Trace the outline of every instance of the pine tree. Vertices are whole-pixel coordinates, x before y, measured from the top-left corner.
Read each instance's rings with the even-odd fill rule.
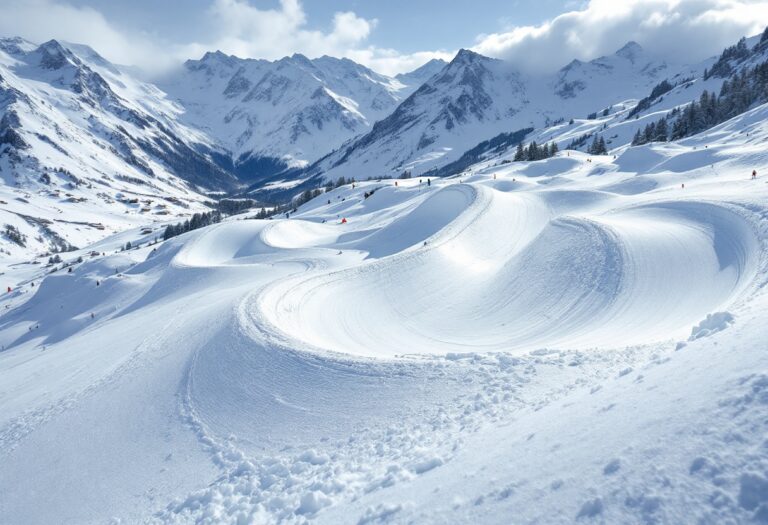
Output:
[[[527,154],[527,158],[526,160],[530,161],[534,161],[538,160],[538,146],[536,142],[532,141],[528,147]]]
[[[594,138],[592,143],[588,149],[587,152],[592,155],[597,155],[599,150],[599,142],[597,134]]]
[[[522,142],[521,141],[518,145],[514,158],[514,161],[521,161],[525,160],[525,152],[524,147]]]

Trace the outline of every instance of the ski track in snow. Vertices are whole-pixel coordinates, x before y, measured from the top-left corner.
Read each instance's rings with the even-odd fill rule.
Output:
[[[57,517],[77,522],[244,523],[509,522],[511,515],[521,523],[568,523],[578,520],[637,523],[744,521],[768,516],[768,464],[764,439],[768,408],[768,382],[763,353],[768,210],[741,188],[722,196],[721,181],[702,181],[686,194],[656,183],[628,193],[621,174],[606,174],[598,186],[584,159],[570,159],[571,170],[545,179],[520,175],[521,166],[482,170],[463,181],[376,183],[340,188],[309,203],[288,221],[229,221],[175,238],[120,275],[113,275],[111,258],[86,263],[71,276],[54,274],[26,303],[0,318],[5,351],[1,353],[0,422],[0,511],[13,522],[44,523]],[[40,468],[58,473],[48,480],[25,475]],[[34,503],[39,493],[51,495],[43,510]],[[60,304],[60,318],[47,322],[46,313]],[[362,192],[378,188],[368,200]]]

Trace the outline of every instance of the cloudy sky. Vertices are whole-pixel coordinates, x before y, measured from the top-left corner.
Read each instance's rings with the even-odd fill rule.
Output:
[[[113,62],[138,66],[154,74],[176,67],[186,58],[198,58],[206,51],[217,50],[243,57],[275,59],[298,52],[312,57],[324,54],[349,57],[387,75],[407,71],[434,57],[450,59],[459,48],[470,48],[485,55],[508,59],[524,70],[535,71],[557,69],[574,58],[589,59],[614,51],[630,40],[635,40],[652,53],[680,61],[700,60],[716,53],[743,35],[756,34],[768,25],[768,0],[327,0],[105,0],[0,0],[0,36],[19,35],[38,43],[53,38],[88,44]]]

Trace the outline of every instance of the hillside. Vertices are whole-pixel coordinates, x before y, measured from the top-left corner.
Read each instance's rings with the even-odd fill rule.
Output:
[[[364,182],[340,187],[303,205],[290,219],[251,220],[247,214],[137,250],[117,251],[138,229],[107,239],[98,246],[105,254],[48,275],[29,274],[19,287],[13,278],[28,270],[7,269],[14,291],[2,297],[0,324],[0,501],[10,522],[301,523],[441,523],[452,521],[571,523],[575,521],[621,523],[760,522],[768,505],[768,454],[764,445],[768,384],[764,347],[767,257],[768,106],[761,105],[704,133],[679,141],[626,148],[615,157],[566,152],[543,161],[503,163],[512,153],[471,166],[464,175],[443,179]]]
[[[501,133],[532,127],[542,129],[556,123],[586,118],[589,114],[629,107],[665,78],[675,79],[704,73],[705,65],[687,66],[654,60],[637,43],[629,43],[613,55],[586,62],[574,61],[553,75],[525,75],[516,71],[514,65],[485,57],[468,50],[461,50],[453,61],[395,109],[391,115],[376,124],[369,133],[345,145],[313,166],[309,174],[320,173],[332,180],[339,176],[361,178],[396,175],[406,170],[421,173],[441,167],[455,160],[482,139],[489,139]]]
[[[390,79],[348,59],[338,59],[326,56],[312,60],[298,54],[275,61],[241,59],[218,52],[206,54],[201,60],[186,61],[182,73],[160,85],[186,109],[181,119],[213,136],[229,153],[235,169],[248,181],[293,167],[302,167],[316,160],[349,139],[366,132],[376,121],[385,117],[405,98],[441,67],[441,61],[433,61],[410,73]]]
[[[20,39],[0,39],[0,201],[0,225],[3,229],[2,256],[23,259],[31,254],[61,251],[95,242],[109,233],[140,225],[147,225],[203,208],[205,190],[231,190],[239,184],[236,178],[197,151],[212,146],[209,138],[197,131],[177,123],[179,108],[167,102],[164,94],[151,85],[139,82],[107,62],[89,48],[52,41],[36,46]],[[9,226],[17,230],[20,235],[14,243],[8,237]]]

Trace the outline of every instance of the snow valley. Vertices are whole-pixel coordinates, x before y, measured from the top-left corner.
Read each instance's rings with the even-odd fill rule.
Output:
[[[387,77],[348,59],[295,55],[272,61],[211,52],[152,82],[130,68],[113,64],[88,46],[53,40],[38,45],[16,36],[0,39],[0,278],[0,523],[767,523],[768,515],[768,206],[768,30],[732,43],[718,55],[692,65],[658,57],[632,41],[609,55],[571,63],[551,74],[519,71],[513,63],[461,49],[451,61],[432,60],[410,73]]]

